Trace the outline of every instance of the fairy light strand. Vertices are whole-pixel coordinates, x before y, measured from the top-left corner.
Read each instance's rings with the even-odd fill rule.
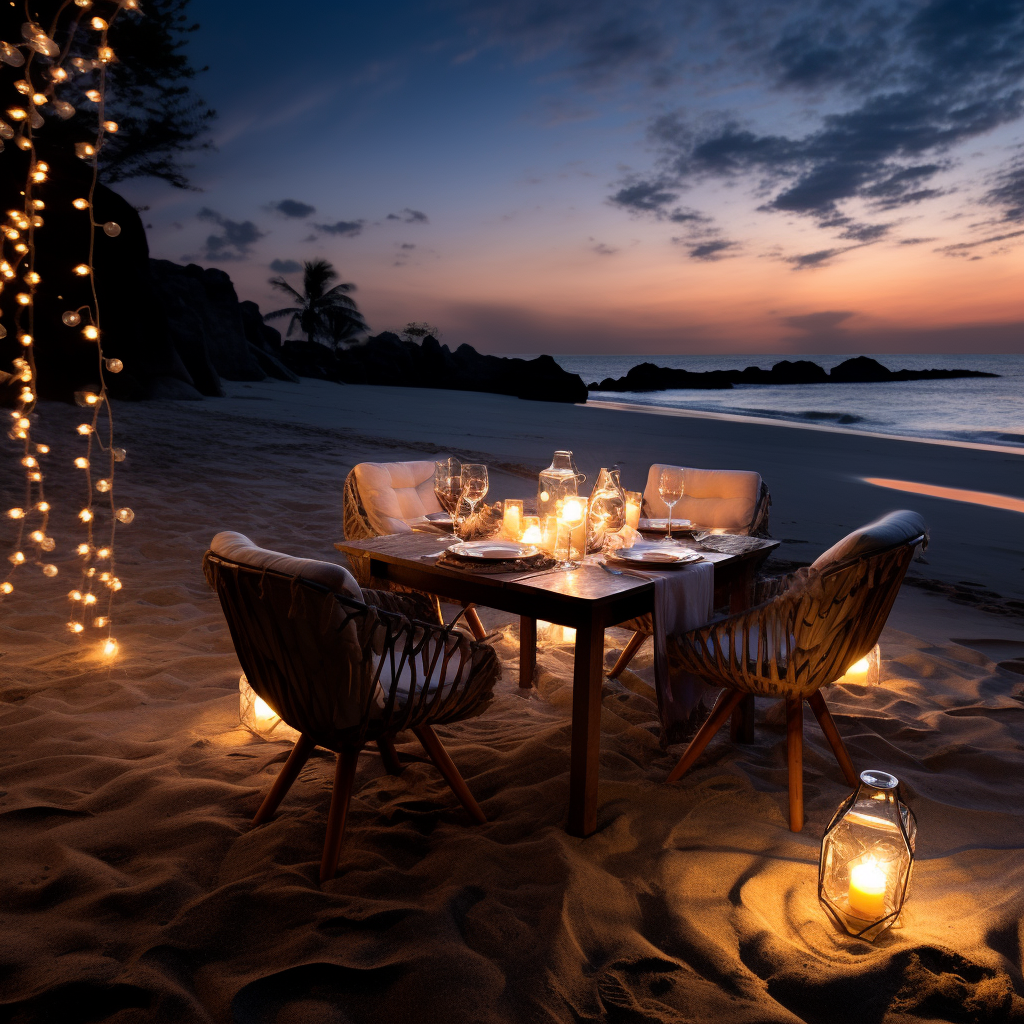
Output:
[[[34,308],[36,287],[42,282],[35,268],[35,229],[44,225],[39,212],[46,204],[33,195],[33,186],[45,184],[50,167],[36,158],[34,131],[45,124],[37,108],[50,104],[57,116],[65,119],[75,114],[75,107],[56,96],[56,85],[71,81],[73,74],[65,65],[81,21],[93,0],[65,0],[55,15],[48,34],[28,19],[22,29],[27,57],[15,46],[0,42],[0,59],[11,66],[24,68],[24,78],[14,86],[25,99],[25,107],[13,105],[7,111],[19,132],[0,119],[0,141],[16,137],[15,144],[29,155],[24,211],[10,211],[2,230],[0,273],[6,281],[15,279],[22,263],[27,267],[23,280],[26,291],[18,291],[15,302],[15,328],[24,353],[14,360],[15,377],[23,382],[10,436],[23,442],[22,464],[26,473],[26,507],[9,510],[8,517],[19,522],[15,547],[9,559],[14,570],[30,562],[24,551],[26,531],[35,512],[40,518],[37,527],[27,534],[35,546],[32,562],[47,576],[57,576],[58,568],[41,557],[56,546],[47,532],[51,508],[43,492],[43,474],[37,455],[48,454],[50,446],[33,442],[31,416],[37,405]],[[115,540],[117,525],[130,523],[135,517],[130,508],[117,508],[114,486],[116,463],[125,459],[124,450],[115,446],[113,415],[106,387],[106,374],[121,372],[122,360],[105,357],[94,266],[97,230],[112,238],[120,234],[120,226],[111,220],[102,224],[96,220],[94,203],[98,180],[98,157],[106,134],[116,132],[119,126],[105,116],[106,70],[117,57],[109,44],[108,31],[123,7],[138,12],[138,0],[107,0],[114,9],[109,19],[92,15],[89,28],[100,33],[95,58],[72,57],[69,64],[82,75],[98,71],[97,87],[86,91],[87,98],[98,105],[95,143],[76,142],[75,155],[89,163],[91,174],[87,199],[75,199],[72,206],[89,214],[88,262],[71,268],[72,278],[88,276],[92,302],[62,315],[64,325],[77,328],[86,310],[89,322],[82,327],[81,338],[97,347],[99,392],[76,392],[76,402],[91,411],[91,419],[75,428],[85,440],[86,454],[75,459],[75,469],[85,473],[86,499],[78,517],[86,529],[86,540],[76,547],[81,564],[81,585],[67,595],[73,609],[68,626],[74,635],[93,627],[102,634],[101,653],[109,658],[119,651],[111,632],[113,601],[122,584],[116,575]],[[104,455],[108,473],[95,482],[95,492],[105,495],[109,511],[109,541],[96,546],[97,525],[92,468],[94,448]],[[78,8],[68,27],[67,42],[62,52],[54,41],[62,13],[73,4]],[[32,81],[32,66],[38,55],[58,60],[42,66],[47,79],[39,92]],[[0,581],[0,600],[15,590],[12,581]],[[99,434],[100,415],[106,415],[106,445]],[[8,241],[13,247],[14,265],[5,258]],[[103,584],[108,592],[102,606],[97,584]],[[0,323],[0,339],[7,333]]]

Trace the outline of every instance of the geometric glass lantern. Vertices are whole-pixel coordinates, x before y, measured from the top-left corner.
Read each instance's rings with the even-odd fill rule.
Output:
[[[878,770],[861,772],[859,788],[842,802],[826,830],[821,845],[818,890],[819,900],[841,927],[854,936],[872,940],[893,925],[898,919],[907,895],[914,861],[917,826],[914,814],[900,798],[899,783],[895,776]]]
[[[239,678],[240,702],[240,723],[261,738],[268,740],[295,742],[299,739],[300,733],[283,721],[274,709],[252,690],[244,673]]]
[[[873,648],[863,657],[847,668],[845,674],[835,681],[836,683],[857,684],[871,686],[878,683],[880,668],[880,647],[876,643]]]

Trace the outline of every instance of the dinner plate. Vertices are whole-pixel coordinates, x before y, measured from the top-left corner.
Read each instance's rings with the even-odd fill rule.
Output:
[[[620,549],[605,558],[610,563],[619,562],[655,569],[677,568],[703,560],[699,552],[683,549],[645,547]]]
[[[667,532],[669,521],[667,518],[640,518],[638,526],[639,530],[643,531],[660,532]],[[692,521],[683,519],[672,519],[672,529],[682,532],[687,532],[695,529]]]
[[[448,548],[449,554],[468,560],[477,561],[499,561],[532,558],[543,553],[536,545],[511,541],[491,540],[457,542]]]

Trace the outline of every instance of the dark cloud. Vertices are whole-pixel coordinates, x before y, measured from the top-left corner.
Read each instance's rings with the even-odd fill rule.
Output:
[[[284,274],[295,273],[302,270],[302,264],[294,260],[289,259],[287,260],[275,259],[269,265],[269,269],[280,274]]]
[[[841,247],[821,250],[805,254],[784,257],[784,261],[793,265],[794,269],[800,270],[817,268],[827,265],[835,258],[855,247]]]
[[[423,223],[428,223],[429,219],[425,213],[408,208],[404,208],[399,214],[388,213],[386,220],[393,220],[408,224]]]
[[[690,245],[688,253],[690,258],[705,261],[714,261],[725,258],[729,251],[739,248],[738,243],[724,239],[714,239],[696,244],[689,240],[682,238],[672,238],[673,244]]]
[[[930,237],[926,237],[924,238],[913,238],[901,239],[898,244],[907,246],[924,244],[935,241],[935,239]]]
[[[416,245],[413,243],[402,243],[400,248],[404,250],[412,250],[416,248]]]
[[[315,212],[315,207],[299,201],[291,199],[286,199],[270,205],[270,209],[275,212],[279,213],[286,217],[300,219],[305,218]]]
[[[783,322],[786,326],[815,335],[836,332],[842,323],[852,317],[855,313],[847,311],[821,311],[815,313],[784,317]]]
[[[983,245],[995,244],[1019,237],[1024,236],[1024,229],[988,237],[974,241],[947,245],[934,250],[949,255],[968,255],[969,251]]]
[[[984,194],[983,201],[989,205],[1003,207],[1003,221],[1014,223],[1024,222],[1024,158],[1018,158],[995,176],[993,186]]]
[[[360,219],[355,221],[339,221],[333,224],[313,224],[317,231],[335,236],[350,237],[358,236],[362,231],[365,224],[364,220]]]
[[[605,243],[596,241],[593,237],[589,238],[591,251],[599,255],[606,256],[610,256],[619,252],[618,248],[610,246]]]
[[[725,113],[698,117],[691,112],[664,113],[651,122],[648,135],[657,155],[652,174],[628,178],[609,199],[630,212],[669,219],[683,191],[702,181],[744,185],[764,198],[759,209],[811,218],[825,229],[838,229],[838,237],[864,244],[882,238],[892,226],[854,223],[844,216],[844,205],[858,201],[875,213],[908,208],[949,193],[938,177],[956,166],[953,150],[1024,116],[1024,5],[1018,0],[911,0],[901,5],[852,0],[841,7],[784,0],[770,7],[736,0],[717,16],[702,8],[712,21],[719,16],[718,53],[741,57],[753,77],[760,73],[775,90],[800,93],[824,112],[804,134],[760,130],[756,124]],[[1024,220],[1024,170],[1015,164],[995,183],[983,200],[1006,209],[1006,220]],[[795,267],[817,265],[829,258],[814,252],[792,259]],[[731,18],[735,31],[724,28]]]
[[[243,260],[249,253],[253,245],[266,235],[251,221],[237,222],[224,217],[218,212],[204,206],[197,215],[199,219],[213,222],[223,229],[223,235],[209,235],[204,244],[203,258],[214,261]]]

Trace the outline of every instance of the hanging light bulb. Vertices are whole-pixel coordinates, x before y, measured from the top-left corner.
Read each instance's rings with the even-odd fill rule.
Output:
[[[102,99],[102,95],[97,89],[91,89],[86,91],[85,95],[90,101],[98,103]]]
[[[108,493],[111,489],[111,484],[110,480],[104,478],[97,481],[95,486],[97,491],[101,493]]]
[[[87,469],[89,466],[89,460],[84,457],[79,457],[74,460],[74,464],[76,468],[83,469]]]
[[[56,545],[55,541],[52,537],[44,536],[40,542],[40,546],[43,551],[48,552],[53,551]]]
[[[119,373],[123,368],[123,364],[121,360],[113,357],[105,360],[106,368],[112,373]]]
[[[103,64],[108,64],[114,62],[115,56],[113,49],[108,46],[102,46],[97,49],[97,59]]]
[[[39,465],[37,461],[34,457],[28,456],[21,459],[21,464],[27,468],[35,468]]]
[[[24,347],[30,347],[33,343],[33,336],[29,334],[25,333],[19,336],[19,340],[20,344]]]
[[[135,519],[135,514],[131,508],[124,507],[117,510],[115,515],[118,521],[124,524],[129,524]]]
[[[73,273],[78,276],[88,276],[91,271],[89,266],[85,264],[78,264],[73,269]]]
[[[109,618],[104,616],[94,618],[92,625],[96,628],[100,628],[101,629],[105,627],[109,624]]]
[[[116,447],[111,448],[111,454],[115,462],[121,462],[125,460],[127,454],[125,448]]]
[[[50,511],[51,507],[49,503],[45,501],[40,501],[34,506],[39,512],[46,513]]]
[[[23,120],[27,118],[27,113],[24,109],[16,107],[11,107],[7,109],[7,113],[10,118],[15,121]]]
[[[68,73],[64,68],[57,66],[52,66],[49,71],[50,76],[54,81],[59,83],[64,82],[69,78]]]
[[[24,553],[20,551],[16,551],[7,559],[15,565],[23,565],[26,559]]]
[[[99,338],[99,332],[98,328],[91,324],[84,327],[81,334],[88,340],[94,341]]]
[[[10,125],[9,125],[0,118],[0,138],[9,140],[14,137],[14,132]]]
[[[57,575],[59,571],[57,566],[51,563],[43,566],[42,572],[46,576],[51,578]]]
[[[96,405],[101,401],[100,396],[90,391],[79,391],[74,393],[75,403],[81,407],[92,407]]]
[[[32,97],[33,103],[39,106],[44,105],[47,101],[47,96],[41,93],[34,93]]]
[[[35,543],[41,543],[45,536],[42,531],[36,530],[31,532],[30,539]]]
[[[75,4],[81,8],[88,8],[91,4],[91,0],[75,0]]]
[[[109,133],[115,133],[119,130],[119,126],[117,122],[111,120],[107,120],[101,123],[105,131]]]
[[[89,606],[96,604],[97,600],[96,596],[91,593],[87,593],[83,599],[85,604]]]
[[[82,509],[78,515],[78,518],[84,523],[90,522],[94,519],[94,515],[90,509],[86,508],[87,509]]]
[[[58,55],[60,50],[56,43],[48,37],[44,30],[36,23],[28,22],[22,25],[22,34],[28,46],[37,52],[46,56],[53,57]]]
[[[90,22],[91,26],[94,30],[101,31],[105,30],[109,27],[107,23],[103,18],[97,17],[93,17]]]
[[[75,144],[75,152],[78,157],[86,160],[90,159],[95,155],[96,151],[95,147],[92,144],[84,142],[79,142]]]
[[[97,550],[96,553],[96,557],[99,559],[104,559],[109,558],[111,554],[111,550],[105,547]]]
[[[10,582],[4,581],[6,582],[0,583],[0,593],[7,595],[13,592],[14,587]]]
[[[36,444],[36,451],[40,454],[48,454],[50,449],[49,450],[49,446],[42,444]]]
[[[88,543],[80,543],[77,548],[77,554],[80,556],[87,556],[90,551],[90,547]]]
[[[85,423],[77,425],[79,426],[76,429],[78,434],[83,435],[87,435],[93,431],[92,425]]]
[[[25,281],[31,285],[38,285],[41,281],[40,275],[36,272],[32,271],[25,275]]]
[[[55,100],[53,102],[53,106],[58,116],[65,120],[71,118],[75,113],[75,107],[70,103],[64,100]]]
[[[40,199],[32,199],[32,207],[37,210],[41,210],[45,208],[45,202]]]
[[[105,639],[102,649],[103,655],[107,657],[114,657],[118,652],[118,642],[112,638]]]
[[[15,520],[24,518],[26,512],[21,508],[10,508],[7,513],[8,517]]]
[[[116,577],[112,577],[107,584],[108,588],[115,592],[122,589],[122,584],[120,580]]]
[[[70,621],[67,625],[72,633],[80,633],[84,630],[84,626],[82,623],[75,621]]]
[[[81,315],[76,311],[69,311],[71,310],[63,312],[61,319],[64,324],[70,327],[77,326],[81,321]]]
[[[103,224],[103,231],[110,237],[115,237],[119,235],[121,231],[121,228],[119,224],[113,221],[109,221]]]
[[[16,302],[21,305],[26,306],[31,304],[32,299],[30,294],[26,293],[18,293],[16,296]]]
[[[24,56],[18,48],[4,41],[0,41],[0,60],[14,67],[21,67],[24,63]]]
[[[79,210],[84,210],[88,208],[89,204],[88,200],[81,198],[76,198],[72,203],[73,207]]]
[[[32,146],[31,140],[24,136],[19,136],[15,141],[16,146],[23,151],[31,150]]]

